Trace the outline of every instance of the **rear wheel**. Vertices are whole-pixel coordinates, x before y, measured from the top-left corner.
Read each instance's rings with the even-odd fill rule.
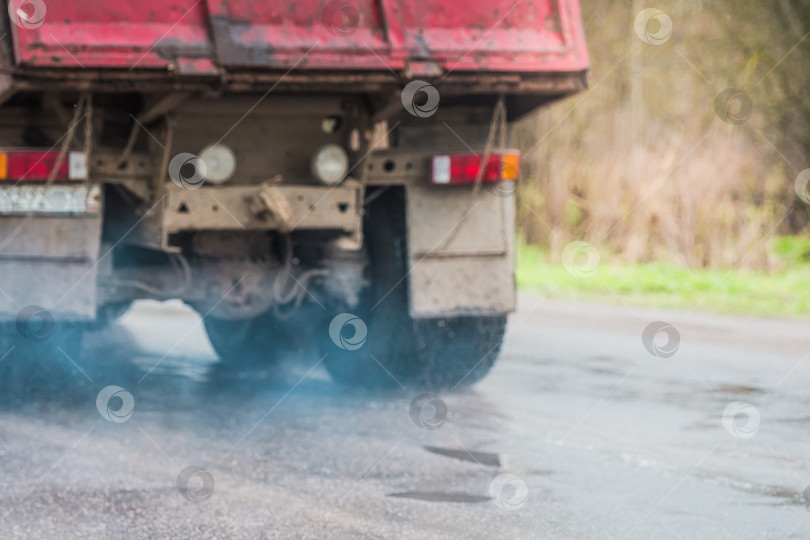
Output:
[[[333,379],[345,384],[369,387],[389,387],[399,385],[411,388],[450,389],[475,383],[487,374],[498,356],[506,325],[506,315],[471,316],[437,319],[413,319],[408,312],[407,279],[407,251],[405,242],[404,193],[402,189],[391,188],[376,199],[366,212],[364,229],[370,264],[368,277],[371,284],[363,294],[361,305],[351,311],[362,323],[347,317],[331,319],[333,324],[342,324],[342,328],[333,328],[323,340],[326,356],[324,362]],[[334,306],[330,314],[337,315],[342,309]]]
[[[226,362],[236,365],[266,365],[274,363],[278,356],[280,336],[281,332],[280,325],[270,311],[255,317],[246,319],[220,319],[209,316],[203,319],[205,328],[209,339],[216,353]]]

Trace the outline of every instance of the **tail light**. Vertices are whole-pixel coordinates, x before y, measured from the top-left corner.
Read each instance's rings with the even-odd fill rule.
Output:
[[[439,155],[433,157],[432,166],[432,183],[437,184],[455,184],[474,183],[478,177],[482,166],[485,168],[481,177],[482,182],[490,182],[513,181],[518,179],[520,164],[520,155],[518,151],[509,151],[501,153],[491,154],[485,159],[483,155],[473,154],[461,154]]]
[[[46,181],[57,163],[60,151],[1,150],[0,150],[0,181]],[[85,154],[80,152],[69,152],[59,165],[54,180],[58,181],[81,180],[87,178],[87,159]]]

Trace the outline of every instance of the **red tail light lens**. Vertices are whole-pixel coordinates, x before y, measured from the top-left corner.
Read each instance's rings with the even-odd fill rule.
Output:
[[[55,151],[5,150],[0,150],[0,181],[46,181],[57,163],[59,152]],[[87,178],[87,167],[85,154],[78,152],[69,152],[62,161],[58,168],[54,181],[81,180]]]
[[[485,161],[483,155],[473,154],[461,154],[439,155],[433,157],[432,166],[432,175],[431,179],[434,184],[454,184],[473,183],[477,180],[483,161],[484,171],[482,177],[482,182],[514,181],[519,177],[520,159],[519,151],[510,151],[504,153],[490,154]]]

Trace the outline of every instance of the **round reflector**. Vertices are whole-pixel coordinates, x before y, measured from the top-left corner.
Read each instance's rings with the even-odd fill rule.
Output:
[[[312,171],[314,175],[318,180],[327,185],[335,185],[341,182],[347,174],[349,169],[349,157],[345,150],[336,144],[328,144],[320,149],[313,158],[312,165]]]
[[[199,157],[205,163],[206,169],[206,180],[215,183],[222,183],[230,179],[235,171],[236,165],[236,159],[232,150],[226,146],[221,144],[215,144],[207,147],[202,150]]]

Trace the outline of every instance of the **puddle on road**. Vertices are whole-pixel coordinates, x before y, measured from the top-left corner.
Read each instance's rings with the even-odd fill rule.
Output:
[[[490,501],[490,497],[456,492],[439,492],[417,491],[412,491],[408,492],[392,493],[387,495],[388,497],[405,498],[430,502],[446,502],[469,503],[476,503]]]
[[[510,456],[487,452],[470,451],[429,446],[422,447],[429,452],[460,460],[493,467],[505,467],[511,473],[527,476],[547,476],[553,474],[553,471],[533,468],[529,468],[522,466],[518,463],[513,463],[514,459],[510,459]]]
[[[604,375],[617,376],[623,375],[623,373],[618,370],[614,369],[605,368],[599,367],[588,367],[587,370],[592,373],[600,375]]]
[[[751,394],[762,393],[763,389],[745,385],[725,385],[715,388],[715,393],[734,394]]]
[[[501,463],[499,454],[487,452],[470,451],[464,450],[443,448],[430,446],[423,446],[426,450],[432,453],[441,455],[464,461],[476,463],[487,466],[500,467]]]
[[[738,477],[721,474],[697,474],[697,476],[704,478],[717,485],[724,486],[747,493],[778,499],[778,502],[773,502],[767,506],[795,505],[801,505],[806,507],[810,512],[810,507],[803,493],[791,488],[773,484],[763,484],[751,482]],[[764,504],[760,502],[756,504]]]

